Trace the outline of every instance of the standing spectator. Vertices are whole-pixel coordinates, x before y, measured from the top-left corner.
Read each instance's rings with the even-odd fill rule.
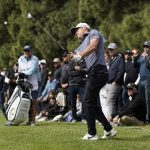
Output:
[[[111,57],[111,61],[110,61],[108,73],[109,77],[108,81],[106,87],[107,85],[107,98],[106,103],[108,104],[109,110],[109,117],[116,111],[117,107],[117,98],[118,98],[120,93],[122,89],[123,81],[124,72],[125,68],[125,62],[123,57],[118,52],[118,48],[116,44],[117,43],[110,43],[108,46],[108,50]]]
[[[36,110],[36,106],[37,100],[36,102],[38,95],[38,89],[39,73],[39,61],[37,57],[32,54],[32,49],[30,45],[26,45],[23,49],[24,56],[23,54],[18,60],[18,72],[21,73],[22,73],[28,76],[28,80],[32,85],[33,86],[32,89],[31,95],[32,97],[31,104],[29,112],[29,122],[28,120],[27,125],[35,126],[35,120]]]
[[[103,112],[106,118],[109,118],[109,114],[110,116],[109,111],[109,107],[107,102],[106,104],[107,96],[107,89],[105,84],[101,89],[100,92],[100,102],[102,109]],[[105,61],[107,69],[109,69],[109,64],[111,60],[111,56],[110,56],[108,51],[106,48],[105,52],[104,57],[105,55]]]
[[[48,71],[47,64],[45,59],[41,59],[43,60],[40,60],[39,64],[40,63],[41,80],[39,90],[39,95],[41,95],[41,94],[44,89],[48,79]]]
[[[88,132],[82,139],[85,140],[98,140],[98,136],[96,134],[96,127],[95,122],[96,124],[96,119],[101,122],[104,128],[104,136],[100,138],[105,139],[114,136],[118,133],[112,127],[105,117],[102,111],[100,106],[98,104],[99,93],[101,88],[105,85],[107,81],[108,75],[107,69],[105,64],[104,55],[103,40],[102,36],[99,31],[95,30],[90,30],[90,28],[88,24],[84,23],[79,23],[77,26],[72,28],[71,31],[72,34],[77,36],[77,38],[81,40],[79,47],[75,50],[76,54],[74,56],[74,61],[76,62],[80,62],[82,58],[85,60],[86,64],[86,68],[88,71],[88,77],[86,82],[84,96],[83,101],[87,120]]]
[[[53,66],[54,72],[53,70],[54,74],[54,79],[56,79],[58,83],[58,88],[62,87],[60,85],[61,69],[61,60],[58,58],[54,58],[53,62]]]
[[[17,85],[16,82],[18,75],[18,63],[16,63],[14,64],[12,69],[8,71],[8,73],[7,77],[10,79],[8,85],[8,99],[10,99],[11,95],[12,95],[14,90]]]
[[[4,86],[5,82],[3,81],[5,81],[5,77],[4,76],[0,74],[0,110],[1,108],[3,112],[4,104]]]
[[[65,96],[66,96],[67,106],[71,106],[70,105],[68,97],[68,88],[69,84],[68,83],[69,79],[68,68],[68,63],[70,62],[70,58],[68,53],[65,52],[63,56],[63,64],[61,70],[61,74],[60,81],[61,87]]]
[[[150,78],[149,80],[150,74],[149,64],[148,60],[149,62],[150,46],[150,41],[145,41],[143,45],[144,50],[143,52],[140,56],[137,54],[134,55],[134,63],[135,67],[140,67],[139,69],[140,79],[139,84],[139,88],[140,92],[142,89],[145,93],[146,102],[147,108],[147,113],[146,117],[147,123],[150,123]]]
[[[41,94],[44,89],[48,79],[48,71],[47,64],[45,59],[43,59],[39,61],[40,69],[41,81],[39,83],[38,97],[40,97]],[[41,103],[38,103],[37,108],[37,113],[39,113],[41,111],[42,107]]]
[[[73,61],[70,61],[68,66],[69,80],[68,97],[71,104],[72,116],[73,116],[72,123],[74,123],[78,120],[76,112],[77,112],[76,105],[77,99],[77,95],[81,96],[80,97],[80,101],[83,102],[83,97],[85,85],[85,70],[84,72],[85,67],[85,63],[83,60],[82,63],[77,63]],[[82,109],[82,119],[84,119],[85,121],[86,117],[85,119],[84,109]]]
[[[123,100],[123,104],[125,104],[128,100],[128,96],[127,87],[128,83],[134,83],[136,82],[138,78],[139,68],[135,68],[134,65],[132,58],[133,53],[131,53],[133,52],[129,50],[125,52],[125,57],[124,55],[125,59],[125,68],[124,79],[123,94],[122,92]]]

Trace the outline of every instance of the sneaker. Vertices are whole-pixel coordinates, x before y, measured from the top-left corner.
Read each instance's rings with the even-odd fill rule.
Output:
[[[42,113],[41,113],[35,117],[35,120],[37,120],[41,118],[42,117]]]
[[[80,139],[85,140],[98,140],[100,138],[96,135],[91,135],[87,133],[88,134],[84,134],[86,135],[82,138]]]
[[[81,122],[85,124],[87,123],[86,119],[82,119]]]
[[[31,123],[31,124],[29,125],[33,127],[37,125],[35,123]]]
[[[36,120],[39,122],[46,121],[47,119],[47,117],[42,117]]]
[[[74,119],[70,122],[72,123],[76,123],[77,121],[78,120]]]
[[[103,139],[108,139],[117,135],[117,129],[116,131],[113,127],[112,130],[108,132],[106,131],[104,131],[104,135],[100,138]]]

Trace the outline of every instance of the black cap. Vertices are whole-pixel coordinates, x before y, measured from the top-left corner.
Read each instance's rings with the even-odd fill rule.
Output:
[[[144,44],[144,46],[146,46],[150,47],[150,41],[145,41]]]
[[[128,50],[127,51],[126,49],[125,54],[130,55],[134,54],[133,53],[132,51]]]
[[[137,88],[137,85],[133,83],[129,83],[127,86],[127,89],[130,89]]]
[[[31,51],[32,49],[30,45],[26,45],[25,47],[24,45],[23,51]]]

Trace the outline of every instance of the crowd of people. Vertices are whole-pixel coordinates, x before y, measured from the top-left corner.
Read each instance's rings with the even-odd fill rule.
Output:
[[[116,43],[109,43],[104,52],[103,42],[103,38],[98,30],[91,30],[89,25],[85,23],[80,23],[71,29],[71,33],[81,40],[79,47],[72,52],[65,52],[62,58],[54,58],[52,62],[54,68],[48,69],[49,65],[45,59],[38,60],[37,57],[33,55],[31,45],[26,45],[23,49],[23,55],[16,62],[11,70],[3,69],[0,75],[0,100],[2,111],[4,105],[10,98],[16,86],[16,80],[20,72],[28,76],[28,80],[33,85],[31,96],[32,94],[32,100],[27,125],[35,126],[35,121],[65,121],[74,123],[80,121],[87,123],[88,133],[81,139],[86,140],[97,140],[98,138],[95,126],[95,120],[98,120],[104,128],[104,135],[101,139],[106,139],[110,136],[114,136],[118,133],[112,126],[112,124],[121,125],[143,125],[150,122],[150,46],[150,41],[146,41],[142,43],[143,47],[142,53],[136,49],[132,50],[125,50],[125,53],[120,53]]]

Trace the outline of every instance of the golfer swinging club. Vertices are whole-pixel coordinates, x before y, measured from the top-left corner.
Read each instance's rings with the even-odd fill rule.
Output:
[[[81,42],[79,46],[75,51],[75,55],[74,55],[73,59],[76,63],[81,61],[81,59],[85,59],[86,64],[86,68],[88,71],[88,78],[85,87],[85,91],[83,99],[83,103],[87,119],[87,121],[88,133],[81,139],[86,140],[98,140],[99,138],[96,133],[96,129],[95,120],[97,119],[103,125],[104,129],[104,135],[100,138],[103,139],[107,139],[116,135],[117,131],[114,129],[112,127],[105,117],[98,102],[99,94],[101,88],[106,84],[108,77],[107,69],[105,64],[104,57],[103,39],[102,36],[99,31],[95,30],[96,29],[91,30],[89,25],[85,23],[79,23],[77,26],[72,28],[71,31],[72,34],[77,36],[77,38],[81,40]]]

